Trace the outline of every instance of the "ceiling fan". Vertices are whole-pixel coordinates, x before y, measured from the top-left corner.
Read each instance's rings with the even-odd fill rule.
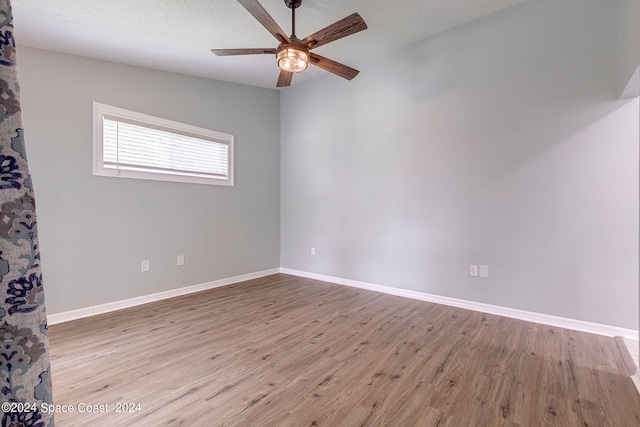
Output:
[[[238,0],[238,2],[266,28],[280,43],[276,48],[211,49],[213,53],[219,56],[262,54],[275,54],[280,71],[277,87],[283,87],[290,86],[293,73],[305,70],[309,63],[349,80],[353,79],[360,71],[311,52],[310,51],[315,48],[366,29],[367,25],[357,12],[324,28],[301,40],[295,36],[295,9],[301,5],[302,0],[284,0],[286,6],[292,10],[292,34],[289,38],[257,0]]]

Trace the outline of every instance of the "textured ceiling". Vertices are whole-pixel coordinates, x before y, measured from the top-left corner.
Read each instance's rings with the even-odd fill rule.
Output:
[[[213,48],[277,47],[278,42],[235,0],[113,0],[107,1],[67,0],[12,0],[17,45],[22,45],[151,68],[263,87],[274,88],[279,71],[272,55],[217,57],[209,51]],[[318,48],[316,53],[366,72],[362,66],[378,52],[397,48],[525,1],[520,0],[303,0],[303,4],[296,12],[296,34],[302,38],[354,12],[359,12],[369,26],[367,30]],[[288,34],[291,30],[291,15],[283,0],[259,0],[263,6]],[[311,67],[304,72],[294,76],[293,85],[323,75],[325,71]]]

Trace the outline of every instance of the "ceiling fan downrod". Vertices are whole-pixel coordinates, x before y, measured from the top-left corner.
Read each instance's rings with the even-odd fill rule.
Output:
[[[295,9],[301,6],[302,0],[284,0],[286,6],[292,10],[292,37],[295,37],[296,32],[295,29]]]

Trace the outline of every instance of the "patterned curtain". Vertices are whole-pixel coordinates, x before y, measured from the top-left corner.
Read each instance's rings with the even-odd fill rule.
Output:
[[[34,194],[25,151],[15,55],[15,45],[10,0],[0,0],[0,340],[0,378],[1,426],[31,426],[46,427],[53,426],[53,417],[45,408],[52,402],[46,316],[45,311],[36,223]]]

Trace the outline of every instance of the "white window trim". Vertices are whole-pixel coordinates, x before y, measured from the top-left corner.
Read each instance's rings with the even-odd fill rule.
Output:
[[[93,175],[101,176],[140,179],[228,186],[234,186],[234,136],[229,134],[198,127],[153,116],[95,102],[93,102]],[[147,125],[151,128],[159,128],[179,134],[210,140],[228,145],[229,150],[228,169],[228,178],[210,178],[193,176],[113,169],[104,167],[103,150],[103,118],[106,116],[122,118],[124,122],[136,122],[141,125]]]

